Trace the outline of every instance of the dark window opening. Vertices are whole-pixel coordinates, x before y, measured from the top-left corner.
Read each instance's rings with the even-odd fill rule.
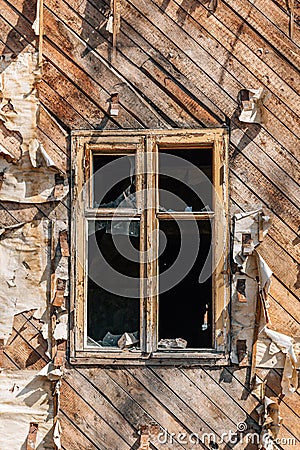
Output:
[[[139,220],[115,220],[90,221],[89,226],[88,253],[88,265],[87,322],[88,345],[97,345],[105,347],[119,347],[118,342],[124,333],[129,333],[134,335],[136,346],[138,342],[140,323],[139,280],[140,272],[140,266],[138,258],[139,244]]]
[[[177,211],[198,212],[208,210],[212,210],[212,149],[196,148],[195,149],[175,150],[168,150],[159,154],[159,202],[161,211]]]
[[[136,182],[135,177],[135,155],[101,155],[93,155],[93,207],[112,208],[116,208],[121,206],[123,208],[136,208],[135,199]]]
[[[180,338],[187,341],[187,348],[208,348],[212,346],[212,277],[202,284],[199,283],[199,275],[209,254],[211,242],[211,225],[208,221],[172,220],[160,221],[160,230],[166,237],[160,239],[159,264],[160,290],[163,289],[163,277],[169,268],[173,267],[176,260],[180,261],[179,267],[184,270],[190,265],[190,269],[181,281],[165,292],[159,294],[159,339],[173,339]],[[195,254],[195,262],[189,261],[186,255],[198,245]],[[187,254],[183,254],[182,261],[180,259],[181,246],[185,246]]]

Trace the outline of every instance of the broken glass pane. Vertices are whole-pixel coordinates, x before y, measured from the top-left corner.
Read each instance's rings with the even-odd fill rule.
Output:
[[[204,210],[212,210],[212,149],[194,148],[195,149],[175,150],[169,150],[159,153],[159,197],[160,211],[173,211],[200,212]]]
[[[110,208],[136,208],[136,194],[135,159],[135,155],[117,155],[97,154],[93,156],[93,207]]]
[[[159,300],[159,340],[173,340],[179,337],[187,342],[187,348],[210,348],[212,344],[212,277],[203,283],[199,284],[199,275],[209,254],[211,242],[211,225],[209,221],[176,220],[161,220],[160,225],[159,272],[160,295]],[[179,265],[180,272],[186,270],[186,274],[178,283],[175,268],[175,264]],[[164,292],[164,288],[169,276],[174,278],[173,286]],[[195,258],[190,261],[188,255],[194,250]],[[184,254],[183,246],[186,250]]]
[[[124,348],[137,347],[139,340],[138,332],[140,325],[139,279],[140,275],[139,252],[139,220],[89,220],[88,253],[88,275],[87,327],[88,345],[107,347]],[[128,335],[123,336],[126,332]]]

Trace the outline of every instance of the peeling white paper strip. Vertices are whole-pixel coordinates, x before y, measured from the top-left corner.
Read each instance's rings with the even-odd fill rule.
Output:
[[[7,230],[0,239],[0,337],[6,341],[9,337],[12,331],[14,315],[26,311],[36,309],[35,317],[41,318],[45,311],[47,306],[47,277],[50,277],[50,264],[49,253],[50,233],[49,222],[47,219],[28,223],[13,229]],[[8,281],[13,281],[13,283],[8,283]]]

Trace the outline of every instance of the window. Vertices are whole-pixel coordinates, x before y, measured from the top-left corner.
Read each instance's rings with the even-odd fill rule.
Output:
[[[118,363],[151,364],[186,360],[198,362],[204,358],[225,361],[228,328],[227,307],[229,301],[227,260],[228,246],[226,160],[227,156],[227,129],[75,132],[72,136],[73,193],[72,198],[72,308],[74,319],[71,334],[71,362],[76,363]]]

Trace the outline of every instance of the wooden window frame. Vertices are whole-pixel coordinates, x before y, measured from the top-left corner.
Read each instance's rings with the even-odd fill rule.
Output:
[[[228,132],[227,128],[208,129],[88,131],[72,131],[71,142],[72,188],[71,229],[71,238],[72,246],[71,257],[70,310],[71,314],[70,345],[70,362],[74,364],[127,364],[131,365],[180,364],[223,365],[229,363],[228,350],[229,322],[228,309],[230,296],[229,281],[229,229],[228,206]],[[222,211],[214,211],[214,248],[219,245],[222,256],[213,275],[213,347],[209,349],[187,349],[183,351],[157,350],[158,324],[157,316],[158,306],[157,286],[153,283],[141,282],[140,318],[141,322],[141,350],[122,351],[117,349],[103,351],[96,347],[85,347],[87,274],[86,253],[86,224],[89,219],[107,219],[114,214],[114,210],[92,208],[91,189],[82,190],[91,176],[92,153],[122,154],[137,153],[137,191],[152,192],[152,198],[139,198],[137,211],[124,209],[117,214],[124,218],[138,217],[145,234],[149,235],[158,225],[159,219],[177,218],[188,218],[207,219],[211,217],[210,212],[188,213],[163,213],[158,211],[157,189],[158,185],[158,151],[170,148],[186,149],[201,146],[213,150],[213,184],[216,192],[223,205]],[[157,275],[157,264],[141,261],[141,279]],[[158,247],[157,241],[150,248],[147,238],[141,243],[151,261]],[[142,156],[147,151],[147,168]],[[225,220],[219,220],[218,214],[225,216]],[[141,208],[147,201],[147,209]],[[147,169],[147,176],[143,175]]]

